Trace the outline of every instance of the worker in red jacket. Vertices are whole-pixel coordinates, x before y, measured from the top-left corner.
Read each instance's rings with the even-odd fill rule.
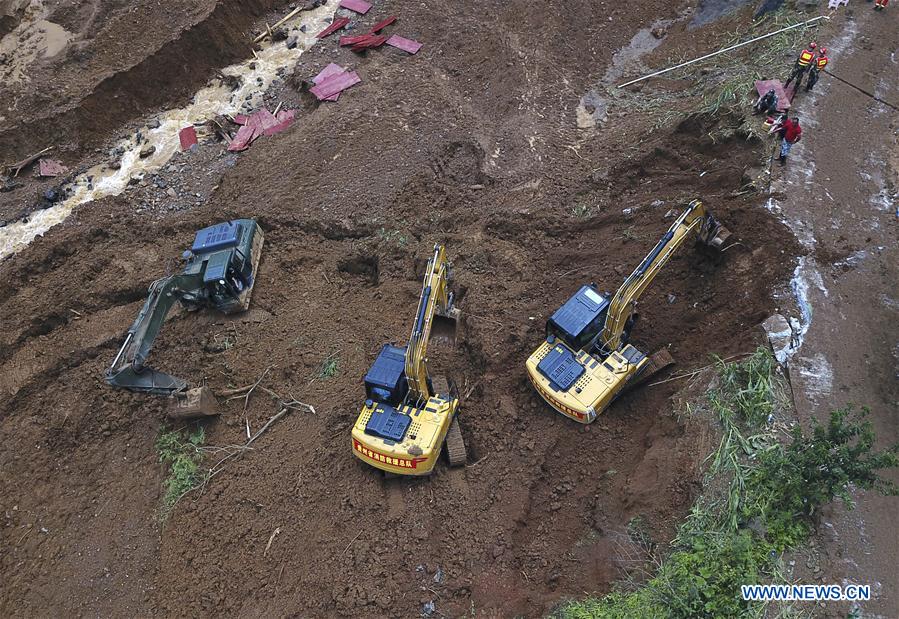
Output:
[[[802,132],[798,116],[785,119],[778,133],[782,139],[779,160],[782,166],[785,165],[787,157],[793,145],[801,139]]]
[[[798,91],[806,71],[808,71],[814,60],[817,47],[816,42],[811,42],[808,48],[804,49],[800,54],[795,62],[791,73],[784,86],[785,90],[793,80],[797,79],[796,91]]]
[[[874,5],[875,10],[882,10],[886,8],[888,4],[888,0],[875,0],[875,7]]]
[[[826,54],[828,49],[821,47],[809,71],[809,76],[806,87],[806,92],[811,91],[818,80],[820,72],[824,70],[829,62],[829,59]]]

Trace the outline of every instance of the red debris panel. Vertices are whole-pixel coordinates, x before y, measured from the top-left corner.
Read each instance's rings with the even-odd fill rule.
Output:
[[[275,125],[264,130],[263,135],[270,136],[280,132],[286,129],[294,122],[295,116],[295,110],[282,110],[284,111],[279,111],[276,117],[278,124]]]
[[[760,80],[755,82],[755,86],[756,90],[760,96],[764,96],[770,89],[774,89],[778,99],[778,105],[777,110],[782,112],[788,110],[791,106],[791,102],[793,87],[789,91],[785,91],[781,80]]]
[[[415,54],[422,48],[422,43],[396,35],[393,35],[386,40],[386,44],[397,48],[407,52],[410,54]]]
[[[68,172],[68,168],[62,165],[60,161],[49,159],[42,159],[39,160],[39,175],[42,177],[54,177],[66,174]]]
[[[233,120],[236,124],[241,125],[245,125],[248,119],[248,116],[242,114],[238,114],[233,117]]]
[[[375,34],[381,30],[395,22],[398,18],[395,16],[391,16],[377,23],[370,31],[370,33]]]
[[[363,34],[361,35],[345,36],[341,36],[339,40],[339,45],[342,46],[355,45],[366,40],[372,35],[368,34]]]
[[[339,6],[364,15],[371,9],[372,5],[362,0],[341,0]]]
[[[337,74],[325,79],[320,83],[309,90],[320,100],[325,100],[362,81],[355,71]]]
[[[239,130],[229,145],[227,150],[233,152],[242,151],[249,147],[249,146],[256,137],[256,128],[248,125],[244,125]]]
[[[326,28],[316,35],[316,38],[320,39],[324,38],[348,25],[350,21],[349,18],[337,18]]]
[[[287,129],[295,120],[295,110],[283,110],[274,115],[264,107],[251,115],[242,117],[244,124],[240,128],[228,147],[228,151],[235,152],[246,150],[254,140],[263,135],[273,135]],[[237,123],[238,117],[234,117]]]
[[[351,51],[359,52],[365,50],[379,47],[385,43],[388,37],[384,35],[377,35],[369,34],[362,40],[357,42],[351,47]]]
[[[179,133],[180,146],[182,151],[186,151],[195,146],[197,146],[198,142],[196,131],[192,125],[181,129]]]
[[[346,69],[334,63],[331,63],[318,74],[312,80],[315,85],[319,85],[326,79],[335,75],[341,74],[346,72]],[[333,101],[337,101],[340,93],[337,93],[329,97],[320,100]]]

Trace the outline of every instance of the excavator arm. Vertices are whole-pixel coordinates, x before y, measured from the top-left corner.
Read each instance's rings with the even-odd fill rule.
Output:
[[[145,366],[149,353],[171,307],[180,300],[194,300],[197,291],[202,289],[202,276],[198,275],[180,274],[157,280],[150,286],[148,297],[136,319],[127,332],[126,339],[105,375],[107,382],[113,386],[160,395],[172,395],[186,388],[186,381]]]
[[[427,359],[427,351],[433,325],[437,315],[451,316],[453,299],[449,289],[449,266],[446,260],[444,247],[438,243],[434,249],[434,253],[428,263],[415,320],[405,356],[405,372],[411,397],[425,402],[431,396],[426,365]]]
[[[637,301],[677,250],[695,232],[702,243],[719,250],[729,234],[706,210],[702,202],[694,200],[678,218],[657,244],[619,288],[610,303],[603,330],[599,337],[601,349],[609,353],[618,350],[624,343],[625,332]]]

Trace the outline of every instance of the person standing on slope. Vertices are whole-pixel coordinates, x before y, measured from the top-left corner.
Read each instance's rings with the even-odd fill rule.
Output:
[[[886,8],[888,4],[888,0],[875,0],[875,2],[874,6],[875,10],[882,10]]]
[[[816,58],[809,71],[809,77],[807,81],[806,90],[807,92],[812,90],[819,78],[819,73],[825,69],[829,61],[829,59],[826,54],[828,49],[821,47]]]
[[[817,46],[816,42],[811,42],[808,48],[804,49],[800,54],[795,62],[791,73],[784,86],[785,90],[793,80],[796,79],[796,91],[798,91],[805,74],[809,69],[814,59]]]
[[[799,116],[785,119],[778,132],[782,139],[779,159],[781,166],[785,165],[787,157],[793,145],[801,140],[802,129],[799,123]]]

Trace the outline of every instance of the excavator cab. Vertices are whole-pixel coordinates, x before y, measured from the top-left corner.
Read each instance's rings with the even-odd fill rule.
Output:
[[[184,252],[185,266],[181,273],[155,281],[150,287],[148,298],[128,332],[125,341],[105,374],[106,380],[111,386],[175,398],[169,414],[181,418],[217,413],[214,397],[207,389],[188,390],[186,381],[146,366],[147,357],[171,307],[178,301],[189,311],[211,308],[226,314],[244,311],[248,308],[264,241],[263,231],[254,220],[240,219],[215,224],[197,232],[191,248]]]

